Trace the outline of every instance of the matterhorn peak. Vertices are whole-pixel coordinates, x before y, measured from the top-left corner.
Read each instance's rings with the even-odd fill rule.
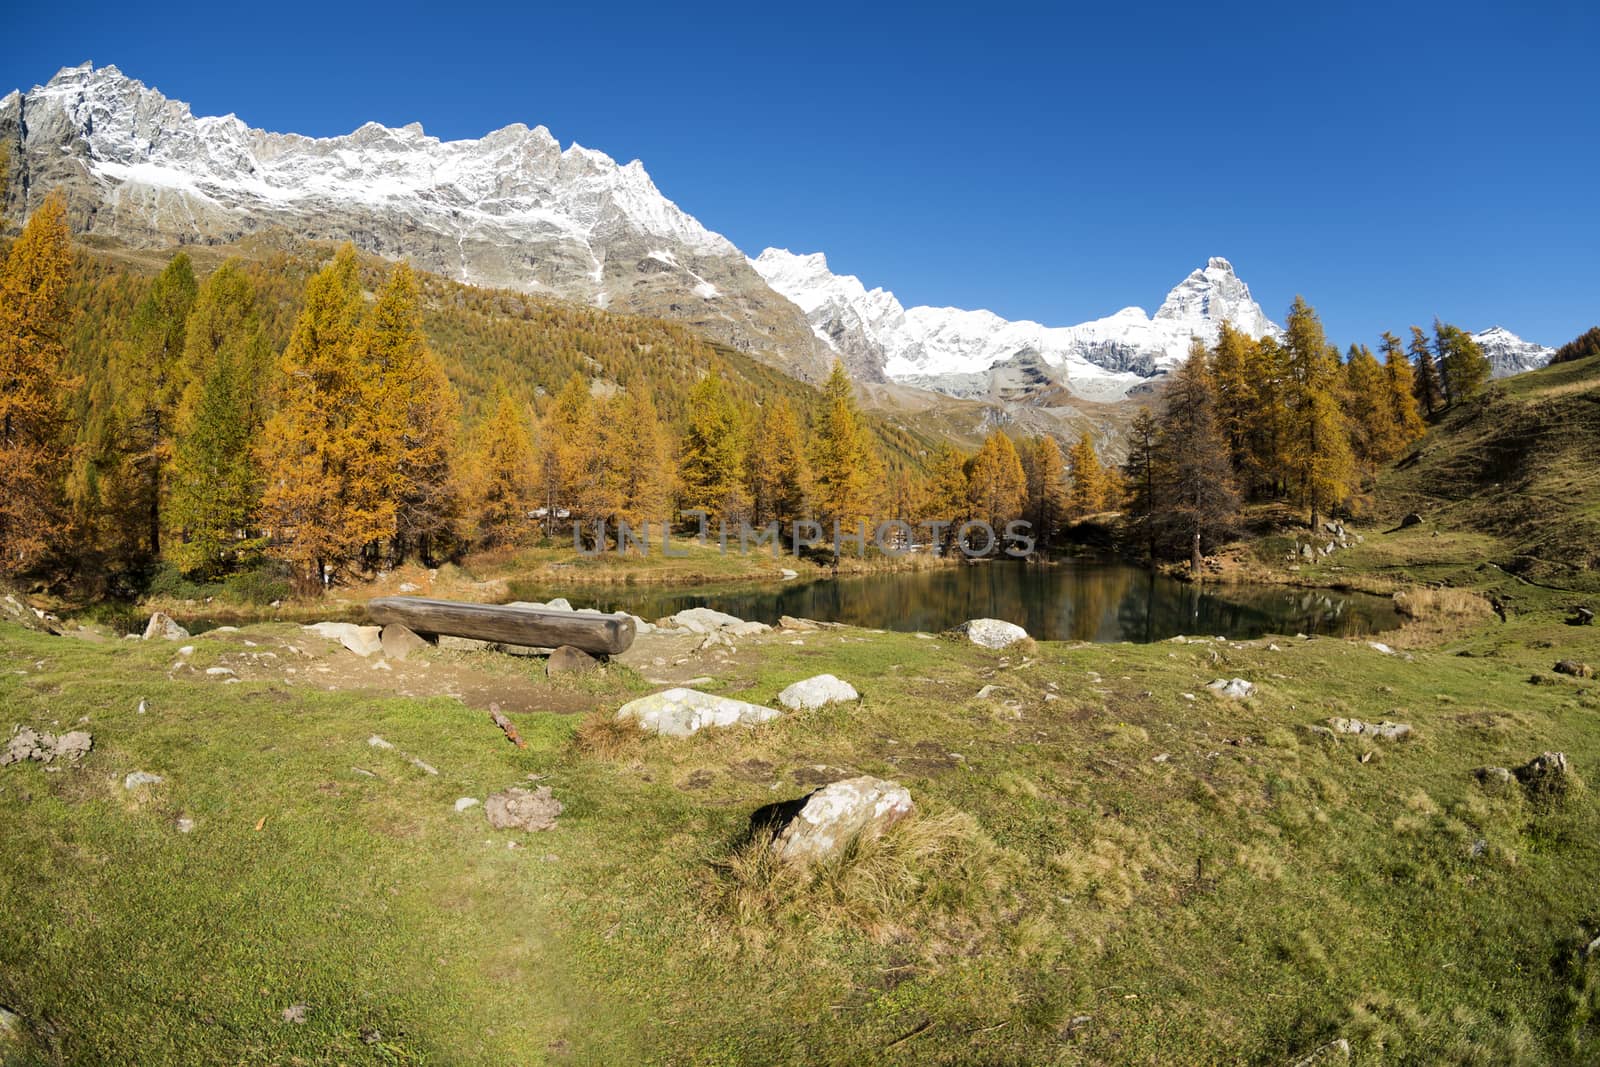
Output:
[[[1221,257],[1213,256],[1208,259],[1207,269],[1219,271],[1229,274],[1234,274],[1234,269],[1231,263],[1228,259]]]

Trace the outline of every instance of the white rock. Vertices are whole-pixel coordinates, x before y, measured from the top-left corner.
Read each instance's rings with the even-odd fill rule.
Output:
[[[1227,679],[1220,678],[1208,683],[1207,687],[1218,695],[1230,699],[1246,699],[1254,695],[1256,688],[1254,684],[1241,678]]]
[[[189,632],[164,613],[156,612],[151,615],[143,636],[146,641],[155,638],[170,640],[179,640],[190,636]]]
[[[124,785],[125,790],[132,790],[144,785],[157,785],[164,781],[164,777],[149,772],[135,771],[125,776]]]
[[[185,816],[179,816],[175,822],[175,827],[178,832],[186,834],[192,832],[195,828],[195,822],[191,817]]]
[[[464,811],[481,803],[477,798],[471,797],[460,797],[454,803],[454,809],[458,812]]]
[[[743,625],[744,621],[734,616],[703,607],[698,607],[678,612],[666,620],[670,625],[693,633],[702,634],[725,628]]]
[[[195,646],[191,645],[186,645],[178,648],[178,655],[184,657],[192,655],[195,651]]]
[[[805,864],[837,855],[853,840],[875,838],[915,809],[909,791],[895,783],[866,775],[830,784],[812,793],[798,814],[775,837],[772,846],[783,860]]]
[[[357,655],[365,657],[381,652],[382,648],[381,636],[383,628],[376,626],[362,626],[350,623],[322,622],[302,627],[305,630],[316,633],[324,638],[338,642]]]
[[[1027,632],[1018,625],[1002,620],[984,618],[967,621],[959,625],[955,631],[965,636],[971,643],[990,649],[1001,649],[1028,638]]]
[[[633,720],[645,731],[673,737],[687,737],[706,727],[723,727],[733,725],[752,726],[780,717],[782,713],[775,709],[683,688],[673,688],[628,702],[617,711],[617,720]]]
[[[831,703],[859,700],[859,694],[854,687],[831,674],[822,674],[791,684],[778,695],[778,703],[790,711],[803,711],[816,710]]]
[[[1384,643],[1375,641],[1370,641],[1367,646],[1376,651],[1385,655],[1394,655],[1396,650]]]
[[[220,666],[215,666],[206,669],[204,673],[208,676],[215,677],[228,677],[232,676],[236,673],[229,668]]]
[[[390,742],[378,735],[371,735],[366,742],[372,747],[382,749],[393,749],[395,746]]]

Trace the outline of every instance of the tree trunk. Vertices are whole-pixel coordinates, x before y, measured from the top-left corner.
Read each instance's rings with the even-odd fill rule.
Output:
[[[1191,548],[1191,571],[1194,576],[1199,577],[1203,562],[1201,549],[1202,541],[1200,528],[1197,526],[1193,532]]]

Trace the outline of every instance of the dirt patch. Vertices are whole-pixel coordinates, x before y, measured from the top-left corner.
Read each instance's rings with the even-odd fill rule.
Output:
[[[907,749],[887,755],[886,759],[901,771],[922,777],[935,777],[953,770],[958,762],[940,745],[931,741],[921,741]]]

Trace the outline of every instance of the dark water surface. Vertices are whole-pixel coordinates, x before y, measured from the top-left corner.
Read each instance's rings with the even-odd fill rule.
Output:
[[[1039,639],[1101,642],[1162,640],[1180,634],[1252,638],[1270,634],[1364,635],[1399,626],[1399,618],[1390,600],[1365,594],[1259,586],[1192,586],[1117,562],[1074,560],[1047,567],[1005,562],[725,590],[621,588],[595,591],[514,586],[515,598],[541,600],[565,595],[574,606],[627,611],[651,621],[687,608],[703,606],[770,624],[787,615],[888,630],[940,632],[971,618],[988,617],[1014,622]]]

